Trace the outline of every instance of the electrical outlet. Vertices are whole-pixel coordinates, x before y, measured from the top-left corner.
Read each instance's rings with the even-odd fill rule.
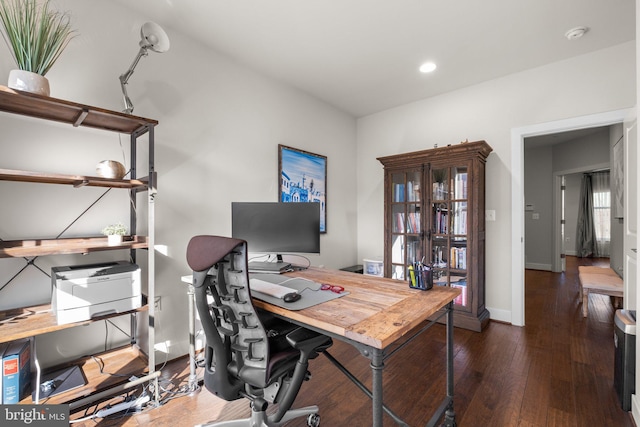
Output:
[[[160,296],[156,296],[154,302],[154,307],[155,311],[161,311],[162,307],[161,306],[161,298]]]

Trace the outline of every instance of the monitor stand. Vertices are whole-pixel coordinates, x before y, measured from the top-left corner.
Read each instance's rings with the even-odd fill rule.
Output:
[[[249,273],[276,273],[278,274],[293,270],[291,264],[283,261],[283,258],[281,254],[276,254],[276,262],[268,262],[253,261],[249,262]]]

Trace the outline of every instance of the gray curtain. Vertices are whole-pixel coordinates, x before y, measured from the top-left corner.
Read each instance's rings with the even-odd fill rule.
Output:
[[[577,255],[580,257],[588,257],[593,256],[596,252],[596,238],[593,214],[593,198],[591,174],[584,174],[581,183],[581,190],[578,215],[577,224]]]

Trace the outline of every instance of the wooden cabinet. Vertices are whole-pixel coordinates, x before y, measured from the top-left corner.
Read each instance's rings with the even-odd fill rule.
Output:
[[[430,269],[434,285],[459,287],[463,292],[455,301],[454,325],[480,332],[490,318],[485,303],[485,162],[492,149],[485,141],[477,141],[420,151],[377,158],[384,165],[384,213],[385,217],[384,248],[384,276],[404,280],[411,280],[411,270],[421,266]]]
[[[0,86],[0,112],[68,124],[78,128],[85,127],[130,135],[131,169],[128,179],[110,179],[93,176],[54,174],[44,172],[7,169],[0,169],[0,180],[7,181],[36,183],[46,185],[67,185],[79,188],[86,186],[95,186],[115,189],[129,192],[130,236],[126,236],[120,246],[109,246],[105,235],[58,239],[0,240],[0,258],[23,257],[28,261],[41,256],[63,254],[76,254],[109,250],[130,250],[129,257],[135,262],[137,250],[142,249],[146,256],[146,301],[154,301],[154,209],[153,204],[156,191],[156,174],[154,168],[154,131],[157,121],[62,100],[18,91]],[[124,366],[143,375],[140,379],[149,380],[156,378],[154,349],[153,304],[146,304],[140,309],[81,322],[58,325],[49,305],[27,307],[0,312],[0,344],[20,339],[78,326],[115,316],[132,315],[131,345],[100,355],[101,360],[114,360],[112,367]],[[102,373],[86,362],[87,358],[76,363],[82,365],[87,382],[86,386],[47,399],[47,403],[70,403],[71,408],[78,407],[87,400],[86,396],[109,389],[128,380],[122,377],[113,376],[106,379]],[[137,348],[135,332],[135,315],[143,311],[148,311],[148,351],[146,355]],[[137,192],[147,192],[148,205],[145,210],[146,218],[146,236],[137,235],[138,217],[136,206],[136,196]],[[145,134],[149,140],[145,151],[148,161],[148,176],[137,178],[138,138]],[[35,363],[38,371],[33,373],[36,385],[40,378],[39,364]],[[37,352],[34,345],[32,354],[37,363]],[[31,403],[31,397],[23,399],[25,403]]]

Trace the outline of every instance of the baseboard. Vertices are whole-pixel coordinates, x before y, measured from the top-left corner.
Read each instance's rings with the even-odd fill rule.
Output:
[[[631,419],[637,427],[638,423],[636,420],[640,420],[640,399],[639,399],[637,394],[633,394],[631,397],[631,404],[632,408],[631,413]]]
[[[525,266],[526,269],[539,270],[548,271],[552,271],[552,269],[551,264],[530,263],[529,263],[526,263]]]
[[[490,315],[490,319],[493,320],[497,321],[511,324],[512,316],[512,312],[509,310],[505,310],[487,307],[488,312],[489,311]]]

